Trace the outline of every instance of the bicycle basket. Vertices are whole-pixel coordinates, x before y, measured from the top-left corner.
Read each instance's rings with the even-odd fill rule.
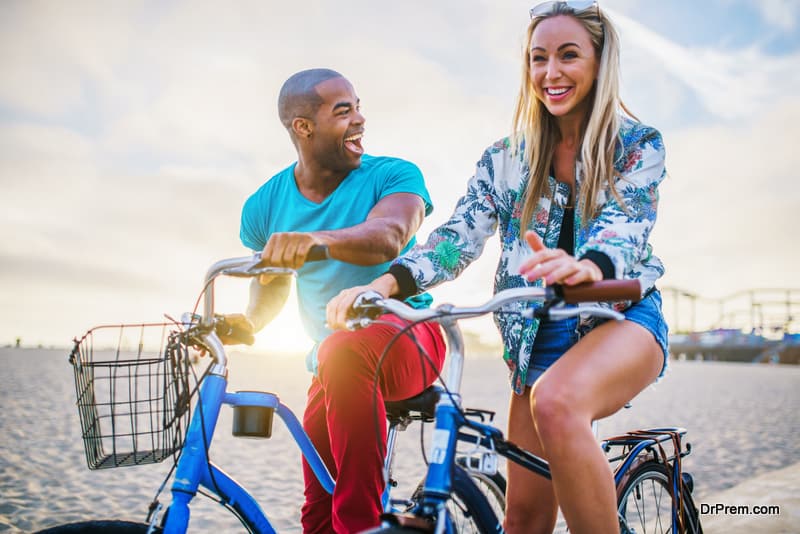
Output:
[[[150,324],[101,326],[89,330],[80,340],[76,339],[70,359],[74,372],[78,409],[88,469],[99,469],[161,462],[181,447],[189,421],[190,390],[188,381],[189,361],[186,344],[181,341],[180,332],[170,330],[174,324]]]

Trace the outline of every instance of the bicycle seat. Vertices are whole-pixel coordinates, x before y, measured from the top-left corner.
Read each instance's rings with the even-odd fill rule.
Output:
[[[384,401],[387,418],[391,424],[395,424],[407,418],[416,419],[420,419],[428,422],[433,421],[435,408],[440,396],[444,389],[439,386],[430,386],[421,393],[413,397],[399,401]]]

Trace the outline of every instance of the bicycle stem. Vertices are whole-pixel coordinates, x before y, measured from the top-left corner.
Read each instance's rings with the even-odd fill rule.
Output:
[[[259,259],[259,256],[248,256],[244,257],[229,258],[218,261],[211,266],[207,272],[204,284],[205,289],[204,294],[204,311],[202,320],[202,324],[209,327],[213,325],[214,305],[214,279],[225,271],[245,266],[251,264]]]

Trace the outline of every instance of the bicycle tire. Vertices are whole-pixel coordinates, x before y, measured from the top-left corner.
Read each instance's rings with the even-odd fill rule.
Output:
[[[678,526],[672,523],[672,500],[669,488],[669,473],[666,466],[650,459],[634,469],[626,478],[619,491],[618,508],[622,532],[636,532],[636,534],[665,533],[678,533]],[[685,528],[684,532],[691,534],[702,534],[698,513],[693,504],[691,493],[681,480],[680,488],[682,506],[680,512],[684,520]]]
[[[394,526],[383,527],[379,527],[365,531],[364,531],[359,534],[411,534],[415,533],[418,534],[425,531],[409,527],[398,526],[394,525]]]
[[[502,531],[502,516],[498,517],[486,495],[476,484],[471,473],[458,466],[454,466],[453,477],[453,486],[451,497],[447,503],[450,518],[454,532],[461,534],[488,534]],[[423,479],[412,495],[411,500],[416,502],[420,499],[424,483]],[[485,484],[489,480],[492,484],[497,485],[489,476],[478,473],[473,474],[483,476],[479,479]],[[383,530],[375,532],[381,532],[385,534],[389,532],[403,532],[403,530]],[[506,479],[499,475],[503,485]],[[505,499],[503,490],[502,501],[504,506]]]
[[[506,479],[501,473],[497,472],[491,475],[486,474],[478,471],[466,470],[472,480],[481,492],[486,498],[499,522],[503,523],[505,515],[505,509],[506,501],[505,497],[506,487]]]
[[[36,534],[101,534],[105,533],[110,534],[143,534],[147,532],[149,525],[127,521],[111,520],[92,520],[55,526],[37,532]],[[160,533],[161,527],[156,527],[153,532]]]

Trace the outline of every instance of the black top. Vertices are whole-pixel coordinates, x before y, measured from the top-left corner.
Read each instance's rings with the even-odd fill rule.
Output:
[[[569,254],[574,256],[574,238],[575,218],[574,207],[564,207],[564,215],[560,231],[557,247],[563,250]],[[604,279],[615,279],[615,271],[614,266],[610,258],[604,253],[592,250],[589,250],[578,259],[588,259],[597,265],[600,269]]]
[[[558,243],[557,247],[572,255],[574,254],[574,207],[565,207],[563,219],[560,231]]]

